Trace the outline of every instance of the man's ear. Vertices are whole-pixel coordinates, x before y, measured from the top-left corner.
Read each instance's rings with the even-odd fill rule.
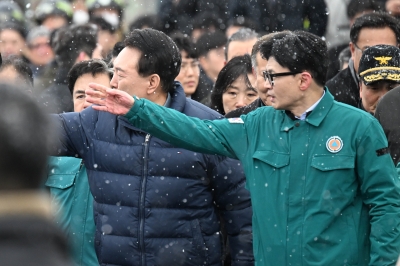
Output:
[[[362,81],[360,81],[359,84],[359,90],[360,98],[362,98]]]
[[[204,66],[206,63],[206,57],[204,56],[200,56],[198,59],[200,64],[202,67],[202,68],[206,67]]]
[[[157,74],[153,74],[148,77],[149,84],[147,90],[147,94],[150,94],[148,95],[155,93],[160,86],[161,88],[160,76]]]
[[[351,54],[351,58],[354,62],[355,58],[355,49],[356,49],[355,45],[351,42],[350,41],[349,46]]]
[[[301,77],[300,82],[300,90],[304,91],[310,87],[313,79],[312,75],[308,72],[304,71],[305,72],[300,73]]]

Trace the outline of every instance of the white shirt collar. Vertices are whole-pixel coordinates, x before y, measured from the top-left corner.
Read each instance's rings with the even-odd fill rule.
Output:
[[[322,99],[323,98],[325,94],[325,90],[323,90],[323,94],[320,99],[316,102],[310,107],[299,117],[295,116],[297,119],[301,120],[305,120],[307,113],[308,113],[314,110],[315,108]]]

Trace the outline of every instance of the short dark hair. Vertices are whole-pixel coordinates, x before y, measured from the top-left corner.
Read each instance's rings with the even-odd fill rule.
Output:
[[[218,75],[217,79],[215,83],[214,88],[211,94],[211,108],[215,110],[225,116],[225,112],[223,108],[222,97],[223,93],[225,92],[229,85],[231,85],[236,79],[242,75],[244,75],[245,79],[245,83],[250,87],[252,86],[248,78],[248,74],[251,74],[252,72],[251,60],[250,55],[246,54],[246,55],[234,57],[224,66]]]
[[[194,59],[198,58],[197,52],[194,46],[194,44],[190,38],[190,37],[184,34],[179,32],[175,32],[170,35],[171,39],[174,41],[178,48],[180,52],[184,51],[187,53],[188,57],[188,58],[192,58]]]
[[[12,30],[16,32],[25,40],[26,40],[27,35],[27,31],[25,27],[22,25],[18,23],[12,22],[2,22],[4,23],[0,23],[0,32],[2,32],[4,30]]]
[[[12,67],[15,69],[22,80],[25,81],[26,85],[32,89],[34,80],[33,79],[33,73],[31,69],[27,63],[21,58],[15,55],[11,55],[3,60],[1,65],[0,67],[0,71],[2,71],[10,67]]]
[[[287,67],[291,72],[304,71],[308,71],[310,73],[317,84],[324,86],[326,82],[326,76],[328,65],[327,47],[325,41],[315,34],[303,31],[294,31],[280,39],[274,41],[272,45],[271,53],[268,58],[272,57],[283,67]]]
[[[94,77],[98,74],[105,74],[109,75],[110,79],[112,78],[113,74],[113,72],[103,60],[97,59],[89,59],[91,60],[82,61],[78,63],[77,63],[72,67],[68,73],[67,77],[68,81],[68,87],[71,93],[72,94],[73,94],[73,90],[76,82],[78,78],[85,74],[90,74]]]
[[[259,38],[253,46],[251,54],[252,66],[254,68],[258,67],[256,63],[256,58],[258,53],[260,53],[263,58],[268,58],[270,53],[270,51],[272,48],[273,41],[274,41],[290,33],[290,31],[284,31],[276,32],[267,34]]]
[[[117,42],[114,46],[112,50],[112,55],[113,57],[117,57],[120,52],[125,48],[125,44],[122,42]]]
[[[226,45],[227,39],[224,33],[220,31],[217,31],[213,32],[209,32],[202,34],[196,43],[196,47],[198,54],[198,56],[206,56],[210,50],[223,47]]]
[[[225,57],[226,61],[228,57],[227,55],[229,46],[232,41],[239,41],[243,42],[258,38],[258,33],[253,30],[249,28],[242,28],[240,29],[230,37],[226,43],[225,48]]]
[[[176,77],[179,73],[181,64],[181,55],[175,43],[164,33],[160,31],[148,28],[146,29],[137,29],[133,31],[125,38],[124,43],[127,48],[133,48],[138,49],[141,53],[137,68],[139,75],[144,76],[148,76],[152,74],[156,74],[160,76],[161,83],[162,87],[165,92],[172,92],[174,88],[173,84]]]
[[[11,84],[0,83],[0,89],[1,93],[0,102],[0,112],[4,115],[0,115],[0,190],[22,190],[37,189],[43,186],[43,183],[46,176],[45,172],[48,158],[48,154],[50,147],[50,142],[53,138],[53,134],[54,130],[50,127],[49,117],[42,112],[33,97],[28,96],[17,87]]]
[[[129,30],[130,32],[136,29],[150,28],[158,30],[161,30],[162,28],[160,20],[158,16],[156,15],[142,15],[132,22],[129,26]]]
[[[397,43],[400,43],[400,27],[397,19],[390,15],[386,13],[381,12],[371,13],[365,14],[356,19],[350,30],[350,38],[351,42],[355,44],[357,43],[360,31],[365,28],[381,29],[387,27],[393,30],[396,36]]]
[[[347,6],[347,16],[349,19],[353,19],[356,15],[366,11],[383,11],[382,5],[381,5],[377,2],[374,0],[351,0]]]
[[[86,24],[82,25],[74,25],[61,28],[56,31],[53,38],[51,38],[51,44],[55,54],[55,58],[58,64],[61,65],[72,66],[76,60],[80,52],[84,52],[86,54],[90,57],[92,57],[93,52],[97,45],[97,37],[98,29],[96,25],[92,24]]]

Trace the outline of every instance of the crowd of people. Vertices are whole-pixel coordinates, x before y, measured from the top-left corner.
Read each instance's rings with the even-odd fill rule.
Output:
[[[400,116],[397,111],[400,94],[400,0],[315,0],[303,1],[171,0],[161,1],[157,14],[143,14],[124,29],[124,0],[41,0],[28,10],[25,1],[0,1],[0,89],[3,93],[0,103],[4,115],[0,117],[0,175],[4,179],[0,186],[5,193],[0,196],[0,260],[8,265],[363,265],[395,265],[400,255],[400,182],[396,168],[400,160]]]

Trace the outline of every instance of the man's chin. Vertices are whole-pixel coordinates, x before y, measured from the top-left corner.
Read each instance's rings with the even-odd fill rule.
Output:
[[[267,106],[271,106],[272,103],[270,99],[272,98],[269,96],[265,96],[267,97],[260,97],[260,98],[265,105]]]
[[[271,105],[274,109],[278,110],[282,110],[282,108],[275,102],[271,102],[270,107]]]

